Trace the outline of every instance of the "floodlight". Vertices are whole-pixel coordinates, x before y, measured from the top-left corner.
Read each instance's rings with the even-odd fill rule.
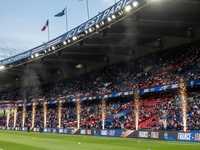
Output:
[[[129,4],[127,7],[126,5],[126,11],[130,11],[131,7]]]
[[[55,47],[53,45],[52,49],[55,50]]]
[[[75,36],[71,39],[76,40],[78,38]]]
[[[138,6],[138,2],[136,0],[134,3],[133,1],[133,6],[136,7]]]
[[[99,25],[97,23],[96,28],[99,28]]]
[[[63,44],[66,45],[68,43],[65,41],[63,41]]]
[[[89,32],[92,32],[92,28],[89,28]]]
[[[68,44],[69,43],[72,41],[68,40]]]
[[[78,65],[74,67],[78,69],[79,69],[83,68],[83,64],[78,64]]]
[[[0,69],[4,69],[5,67],[4,66],[0,66]]]
[[[35,57],[38,57],[40,55],[37,53],[36,52]]]
[[[31,58],[34,58],[34,55],[31,55]]]
[[[108,19],[108,21],[111,21],[112,20],[109,16]]]
[[[112,15],[112,19],[115,19],[116,18],[115,15]]]

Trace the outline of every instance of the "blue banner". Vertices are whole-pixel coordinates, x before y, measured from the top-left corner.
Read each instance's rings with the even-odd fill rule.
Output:
[[[70,99],[60,100],[44,102],[46,105],[47,104],[66,103],[64,102],[76,102],[76,100],[84,101],[87,100],[92,100],[104,98],[108,98],[124,96],[131,95],[135,94],[137,92],[135,91],[128,91],[126,92],[113,93],[104,95],[96,96],[86,97],[82,97],[78,99]],[[198,79],[196,80],[188,81],[184,83],[174,84],[170,85],[166,85],[155,87],[140,89],[137,91],[138,94],[140,94],[152,92],[167,90],[171,89],[175,89],[179,88],[181,84],[185,84],[183,85],[188,86],[200,85],[200,80]],[[39,102],[37,103],[33,103],[19,104],[15,104],[15,106],[23,106],[23,105],[27,106],[38,105],[42,105],[43,103],[43,102]]]
[[[48,133],[56,133],[56,129],[54,128],[45,128],[44,127],[43,132]]]
[[[106,119],[105,118],[105,122],[110,122],[114,121],[114,120],[119,118],[133,111],[130,110],[124,110],[120,112],[119,113],[112,116]]]
[[[197,141],[195,142],[200,142],[200,133],[188,132],[179,132],[178,135],[177,140],[180,141],[188,141],[192,142]]]
[[[58,129],[54,128],[45,128],[44,127],[43,132],[48,133],[52,133],[69,134],[88,135],[101,136],[114,137],[133,138],[153,139],[165,140],[170,141],[179,141],[196,142],[200,142],[200,130],[196,131],[182,132],[174,130],[137,130],[129,130],[111,129],[107,129],[103,130],[99,129],[87,129],[67,128],[62,128]],[[11,129],[11,127],[6,128],[6,127],[2,126],[4,127],[0,127],[1,130],[8,130],[27,131],[27,127],[21,128],[18,127]],[[39,132],[40,130],[40,128],[33,128],[32,132]]]

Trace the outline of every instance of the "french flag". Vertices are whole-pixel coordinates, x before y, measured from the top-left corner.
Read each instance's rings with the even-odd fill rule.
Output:
[[[45,26],[40,30],[43,31],[46,29],[46,26],[47,28],[49,24],[49,20],[47,20]]]

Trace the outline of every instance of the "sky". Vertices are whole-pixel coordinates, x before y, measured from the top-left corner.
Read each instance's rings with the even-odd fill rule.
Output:
[[[88,20],[87,9],[87,5],[86,0],[0,0],[0,60],[7,58],[28,50],[48,41],[48,30],[40,31],[45,24],[48,18],[49,20],[49,32],[50,40],[59,36],[66,32],[66,16],[58,17],[53,16],[57,14],[67,7],[67,14],[68,30],[72,29],[83,23]],[[94,16],[103,11],[115,3],[115,0],[88,0],[89,14],[90,18],[94,17]]]

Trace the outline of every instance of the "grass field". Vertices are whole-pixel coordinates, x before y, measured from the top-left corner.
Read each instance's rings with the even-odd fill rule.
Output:
[[[2,110],[0,110],[0,116],[3,116],[4,115],[4,111]]]
[[[29,132],[13,131],[8,131],[0,130],[0,150],[82,150],[80,149],[87,150],[150,150],[191,150],[200,150],[200,143],[190,142],[165,141],[157,140],[138,139],[126,138],[105,137],[95,136],[72,135],[65,134],[61,134],[41,133],[33,132],[27,133]]]
[[[4,110],[0,110],[0,116],[3,116],[4,114]],[[14,110],[11,110],[11,115],[15,114],[14,113]],[[5,115],[7,115],[7,111],[6,110]]]

